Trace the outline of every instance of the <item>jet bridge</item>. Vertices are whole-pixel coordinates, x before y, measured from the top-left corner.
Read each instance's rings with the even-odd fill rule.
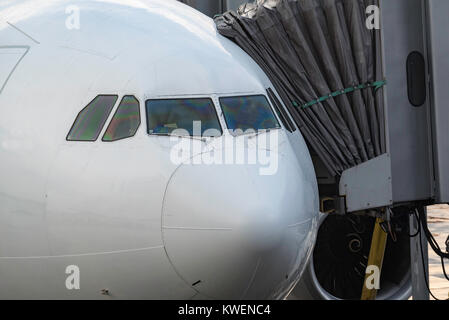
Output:
[[[229,12],[216,19],[219,31],[236,42],[258,62],[270,77],[290,113],[308,142],[315,162],[321,194],[324,199],[335,198],[334,210],[342,213],[379,208],[408,202],[425,201],[446,202],[447,198],[442,191],[435,189],[432,130],[432,109],[438,109],[432,104],[428,75],[429,66],[426,4],[423,0],[381,2],[381,28],[369,30],[366,26],[365,8],[369,5],[376,5],[377,1],[266,1],[263,5],[254,3],[242,6],[237,14]]]
[[[410,221],[409,233],[418,230],[414,212],[421,212],[426,205],[449,202],[449,128],[447,124],[449,117],[447,81],[449,76],[449,43],[447,39],[449,4],[448,0],[402,0],[388,1],[368,0],[267,0],[241,5],[237,11],[227,12],[215,18],[219,32],[237,43],[257,62],[270,78],[279,96],[308,143],[314,162],[320,189],[322,211],[342,215],[371,216],[380,218],[391,229],[390,221],[405,212]],[[422,266],[420,248],[428,246],[423,234],[420,239],[404,240],[407,247],[400,250],[410,250],[411,276],[395,282],[413,281],[413,295],[415,299],[428,299],[428,290]],[[235,9],[238,1],[217,1],[217,6],[212,9],[210,1],[202,2],[185,0],[212,16],[230,9]],[[317,291],[320,298],[338,297],[338,292],[331,292],[323,285]],[[317,281],[317,274],[312,270],[313,281]],[[385,298],[399,297],[383,294]]]

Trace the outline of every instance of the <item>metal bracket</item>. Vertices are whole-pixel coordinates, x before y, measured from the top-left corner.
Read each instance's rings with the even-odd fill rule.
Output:
[[[320,198],[320,212],[327,214],[336,213],[334,214],[344,215],[346,212],[346,204],[345,197],[337,196],[335,197],[324,197]]]
[[[383,207],[387,207],[393,204],[392,184],[391,163],[390,154],[385,154],[343,172],[340,180],[339,187],[340,196],[346,197],[347,212],[352,212]]]

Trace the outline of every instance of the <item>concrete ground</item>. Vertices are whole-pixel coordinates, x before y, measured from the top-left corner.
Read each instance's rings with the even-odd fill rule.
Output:
[[[436,205],[428,208],[428,221],[429,229],[433,234],[436,240],[439,244],[442,250],[445,251],[446,247],[445,242],[449,233],[449,205]],[[429,280],[432,293],[439,299],[449,299],[449,281],[444,277],[441,265],[441,260],[433,251],[429,246]],[[449,275],[449,260],[446,260],[446,271]]]

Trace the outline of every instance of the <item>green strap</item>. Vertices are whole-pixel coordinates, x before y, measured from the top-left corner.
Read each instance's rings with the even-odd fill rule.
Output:
[[[382,81],[377,81],[364,84],[362,84],[352,87],[347,88],[339,91],[333,92],[329,94],[316,99],[309,102],[300,106],[297,102],[293,102],[293,106],[297,107],[301,107],[303,109],[310,107],[314,105],[325,101],[331,98],[334,98],[343,94],[347,94],[353,92],[357,90],[360,90],[368,88],[374,88],[375,92],[382,87],[387,84],[387,80],[380,80]]]

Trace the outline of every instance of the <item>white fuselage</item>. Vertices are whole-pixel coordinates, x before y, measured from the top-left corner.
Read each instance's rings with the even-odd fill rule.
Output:
[[[172,162],[171,151],[177,142],[166,136],[148,135],[144,102],[149,99],[208,97],[213,99],[224,136],[231,140],[218,98],[229,96],[266,95],[266,89],[273,86],[255,62],[232,42],[218,34],[212,20],[185,5],[169,0],[128,1],[122,0],[76,1],[73,9],[71,1],[25,1],[6,1],[0,8],[0,298],[63,299],[131,298],[158,299],[231,298],[237,299],[284,298],[296,283],[313,247],[317,227],[318,195],[313,165],[305,143],[298,129],[292,133],[283,128],[267,132],[263,136],[276,135],[277,143],[271,151],[278,155],[276,174],[260,175],[261,164],[180,164]],[[78,113],[99,94],[118,95],[118,100],[97,140],[93,142],[66,141],[66,137]],[[101,138],[123,95],[134,95],[140,103],[141,124],[134,137],[113,142],[103,142]],[[216,143],[217,138],[208,138],[203,141],[192,139],[192,143],[216,148],[219,153],[227,148]],[[66,284],[74,269],[79,271],[79,289]]]

